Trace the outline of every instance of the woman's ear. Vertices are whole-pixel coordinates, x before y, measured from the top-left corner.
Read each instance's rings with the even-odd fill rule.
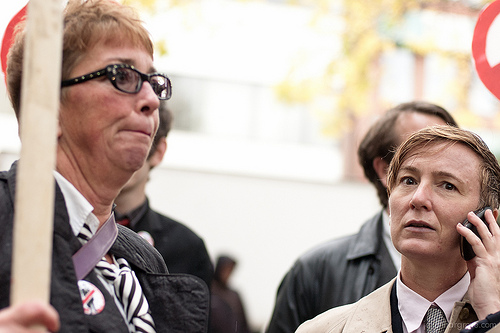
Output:
[[[385,187],[387,187],[387,175],[388,167],[389,167],[388,163],[384,161],[381,157],[376,157],[373,161],[373,166],[376,173],[381,182],[384,186]]]
[[[496,221],[498,218],[499,212],[500,211],[496,208],[492,210],[493,215],[495,218]]]

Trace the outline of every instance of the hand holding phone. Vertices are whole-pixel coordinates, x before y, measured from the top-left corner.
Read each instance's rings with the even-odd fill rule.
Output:
[[[467,261],[473,259],[476,255],[473,250],[471,244],[467,241],[465,237],[461,236],[461,246],[460,248],[462,257]],[[466,218],[462,224],[462,225],[469,229],[481,239],[478,232],[477,228]],[[474,212],[484,223],[488,226],[484,216],[486,210],[491,209],[491,208],[487,206]]]

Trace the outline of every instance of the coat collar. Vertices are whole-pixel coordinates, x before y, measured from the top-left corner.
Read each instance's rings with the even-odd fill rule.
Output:
[[[355,241],[351,243],[346,257],[348,261],[349,260],[359,259],[358,258],[377,254],[380,244],[382,240],[383,223],[382,210],[381,211],[371,218],[371,219],[364,223],[360,230],[355,237]]]
[[[55,190],[54,213],[54,233],[59,236],[70,242],[73,253],[77,251],[81,246],[81,244],[74,235],[69,224],[69,218],[64,197],[56,181],[54,181]],[[6,179],[11,198],[15,198],[17,175],[18,161],[15,161],[9,170],[4,172],[0,172],[0,179]]]
[[[137,268],[145,272],[157,272],[166,273],[168,272],[164,262],[160,254],[155,251],[152,253],[157,253],[156,261],[151,259],[151,245],[133,231],[126,227],[117,224],[118,230],[118,235],[116,240],[108,252],[116,256],[124,258],[135,268]]]
[[[394,279],[352,305],[353,306],[351,314],[345,323],[345,327],[342,333],[354,333],[365,332],[368,326],[371,332],[376,333],[393,333],[390,300],[392,288],[395,282],[396,278]],[[464,327],[468,324],[477,320],[477,317],[470,303],[468,294],[467,293],[461,301],[456,302],[449,322],[455,324],[447,328],[447,332],[458,332],[460,327]],[[374,314],[374,304],[378,304],[375,316]]]
[[[392,333],[390,300],[391,290],[396,278],[394,279],[352,305],[354,306],[352,315],[348,319],[345,325],[344,333],[354,333],[365,332],[368,327],[370,328],[370,332],[384,333],[382,332]],[[373,304],[379,304],[376,317],[373,314]]]

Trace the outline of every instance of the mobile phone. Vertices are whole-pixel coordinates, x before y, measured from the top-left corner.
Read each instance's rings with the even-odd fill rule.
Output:
[[[473,259],[476,255],[473,250],[472,247],[465,237],[461,236],[461,244],[460,248],[462,257],[467,261]],[[488,225],[485,219],[485,211],[492,208],[486,206],[474,212],[486,225]],[[472,223],[465,219],[462,224],[464,226],[472,231],[481,239],[478,232],[477,228]]]

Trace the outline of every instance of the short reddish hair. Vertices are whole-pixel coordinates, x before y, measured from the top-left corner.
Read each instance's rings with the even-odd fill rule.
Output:
[[[64,12],[63,44],[62,79],[68,79],[72,70],[85,56],[88,51],[98,43],[112,44],[131,43],[143,48],[153,57],[154,46],[150,35],[143,25],[137,14],[131,7],[123,5],[113,0],[69,0]],[[7,66],[7,85],[9,97],[17,117],[19,120],[24,41],[24,24],[18,24],[16,36],[8,55]]]

